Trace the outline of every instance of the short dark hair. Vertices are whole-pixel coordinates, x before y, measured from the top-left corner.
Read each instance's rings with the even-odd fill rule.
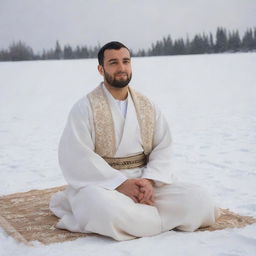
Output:
[[[122,48],[125,48],[130,52],[128,48],[123,44],[117,41],[112,41],[106,44],[102,47],[101,48],[98,53],[98,61],[99,65],[103,66],[104,58],[104,54],[105,50],[111,49],[118,50]]]

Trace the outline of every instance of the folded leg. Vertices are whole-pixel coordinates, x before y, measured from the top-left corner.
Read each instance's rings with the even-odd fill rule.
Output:
[[[216,208],[212,199],[207,192],[201,187],[196,185],[185,183],[175,183],[171,185],[165,185],[156,189],[156,206],[161,217],[162,223],[162,231],[170,230],[176,228],[180,230],[187,231],[193,231],[200,227],[212,225],[216,220],[218,216],[218,209]]]
[[[63,214],[63,209],[61,218],[59,222],[58,227],[64,228],[73,231],[71,226],[68,224],[79,226],[79,232],[91,233],[96,233],[111,237],[117,240],[128,240],[137,237],[151,236],[161,233],[161,220],[156,207],[135,203],[127,196],[115,190],[113,191],[96,186],[87,186],[71,196],[67,196],[68,202],[69,200],[70,210]],[[62,206],[68,203],[63,201]],[[67,209],[69,207],[61,207]]]

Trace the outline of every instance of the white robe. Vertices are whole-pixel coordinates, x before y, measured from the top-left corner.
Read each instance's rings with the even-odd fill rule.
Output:
[[[149,156],[147,167],[124,170],[116,170],[111,167],[98,155],[94,152],[95,134],[91,107],[87,97],[84,97],[73,106],[59,144],[59,162],[65,178],[69,186],[65,191],[55,194],[50,201],[50,208],[56,216],[60,218],[57,227],[77,232],[96,233],[108,236],[118,240],[126,240],[138,237],[154,235],[175,228],[186,231],[193,231],[199,227],[213,224],[218,216],[217,209],[209,195],[200,187],[193,185],[176,182],[172,173],[171,156],[171,138],[168,125],[161,112],[156,107],[156,125],[153,144],[153,150]],[[137,154],[143,152],[140,130],[134,105],[130,95],[127,100],[127,113],[125,118],[112,96],[105,87],[101,85],[106,93],[111,109],[114,122],[117,147],[116,157],[123,157]],[[140,177],[155,180],[155,206],[151,206],[135,203],[128,197],[115,189],[127,179]]]

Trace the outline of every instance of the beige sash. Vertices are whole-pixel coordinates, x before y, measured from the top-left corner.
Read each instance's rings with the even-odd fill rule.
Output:
[[[110,106],[106,95],[101,85],[88,94],[88,96],[92,109],[95,132],[95,152],[101,156],[107,158],[113,158],[116,152],[115,129]],[[139,123],[142,141],[142,145],[144,150],[145,155],[148,155],[152,151],[155,121],[155,111],[153,106],[149,100],[143,95],[135,91],[133,88],[129,87],[129,91],[135,106],[137,117]]]
[[[126,157],[113,157],[115,158],[108,157],[104,157],[104,159],[109,165],[115,169],[120,170],[124,169],[128,169],[139,168],[145,166],[147,163],[147,156],[143,153],[135,155]]]

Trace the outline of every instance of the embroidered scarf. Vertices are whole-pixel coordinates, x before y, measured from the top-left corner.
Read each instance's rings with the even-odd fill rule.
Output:
[[[92,110],[95,132],[95,152],[103,157],[114,157],[117,149],[116,147],[115,134],[115,128],[110,106],[106,95],[101,85],[99,85],[90,93],[88,95]],[[152,151],[153,143],[154,132],[155,122],[155,111],[153,106],[151,102],[143,95],[137,92],[131,87],[129,85],[129,91],[132,99],[135,106],[138,122],[140,127],[140,131],[142,140],[142,144],[144,151],[145,155],[148,155]]]

